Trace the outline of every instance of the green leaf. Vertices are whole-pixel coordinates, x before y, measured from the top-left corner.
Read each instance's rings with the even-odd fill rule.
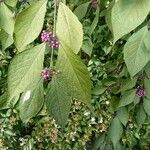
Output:
[[[13,37],[7,33],[3,30],[1,30],[0,33],[0,41],[2,46],[2,50],[4,50],[10,46],[13,42]]]
[[[83,51],[90,56],[91,56],[93,48],[93,44],[90,38],[85,40],[84,39],[82,46],[82,51]]]
[[[127,123],[129,118],[129,114],[126,108],[127,107],[123,107],[119,108],[119,110],[117,112],[117,116],[124,126],[126,126]]]
[[[7,96],[8,96],[6,92],[4,94],[0,96],[0,110],[7,108],[6,105],[7,107]]]
[[[122,124],[121,124],[120,120],[116,117],[115,117],[112,122],[110,127],[109,134],[111,140],[115,148],[116,146],[116,145],[119,141],[122,136],[123,130]]]
[[[105,141],[105,137],[106,139],[105,134],[104,134],[102,135],[101,135],[97,138],[95,142],[92,150],[100,150],[98,149],[102,147],[101,146]]]
[[[23,52],[18,54],[12,61],[9,67],[8,76],[8,90],[9,98],[11,99],[22,92],[31,84],[33,85],[33,87],[38,83],[40,76],[41,71],[43,67],[44,56],[45,44],[41,44],[39,45],[34,47]]]
[[[100,8],[98,7],[97,6],[96,15],[89,29],[89,35],[91,35],[95,29],[98,23],[99,19]]]
[[[84,3],[80,5],[74,10],[74,14],[78,17],[79,20],[82,20],[85,16],[87,12],[88,8],[90,2],[85,2],[87,3]]]
[[[47,0],[39,0],[41,1],[36,1],[31,4],[28,8],[24,10],[17,16],[15,26],[15,38],[16,46],[19,52],[23,51],[26,46],[30,43],[34,41],[38,36],[41,31],[43,26],[44,20],[46,9]]]
[[[43,80],[42,82],[41,78],[34,88],[33,88],[31,84],[22,95],[19,103],[20,118],[21,118],[23,122],[26,122],[31,118],[38,114],[38,113],[41,109],[44,103],[44,97],[43,92],[44,94],[43,87]]]
[[[81,47],[83,38],[83,34],[82,25],[79,21],[78,19],[71,11],[67,6],[62,3],[60,3],[59,6],[57,20],[57,35],[63,46],[66,45],[69,47],[71,47],[74,52],[77,53],[78,53]]]
[[[144,98],[143,102],[143,106],[146,113],[150,116],[150,99],[146,98]]]
[[[135,78],[133,79],[124,79],[122,83],[121,91],[124,92],[127,90],[132,89],[136,84],[137,79]]]
[[[150,10],[150,1],[148,0],[118,0],[114,5],[111,11],[111,21],[114,38],[114,43],[123,36],[125,35],[136,28],[138,26],[144,21]]]
[[[149,61],[145,68],[146,75],[147,75],[149,79],[150,77],[150,63]]]
[[[10,6],[13,7],[15,7],[17,3],[17,0],[5,0],[5,3]]]
[[[145,78],[144,83],[144,84],[146,91],[146,95],[150,100],[150,79]]]
[[[127,105],[133,102],[135,98],[135,89],[131,89],[133,90],[126,91],[122,97],[119,103],[119,106],[117,107],[122,107]]]
[[[82,101],[83,102],[87,104],[90,104],[91,96],[91,86],[90,77],[87,69],[85,65],[83,64],[81,59],[75,54],[74,54],[73,50],[66,46],[62,46],[59,51],[57,64],[57,68],[60,70],[62,78],[66,83],[68,88],[67,90],[71,93],[72,97]]]
[[[11,10],[2,2],[1,4],[0,2],[0,28],[1,28],[7,32],[8,34],[13,35],[14,27],[14,22],[15,24],[14,20],[14,16]]]
[[[138,125],[141,126],[145,121],[146,117],[146,113],[145,112],[142,104],[141,104],[137,107],[136,114],[136,120]]]
[[[150,52],[149,47],[146,47],[145,40],[149,39],[150,42],[150,31],[149,33],[147,27],[143,27],[143,28],[138,31],[138,32],[134,34],[130,37],[125,45],[124,50],[124,56],[125,62],[127,66],[129,72],[132,77],[135,75],[144,68],[147,63],[149,62],[150,58]]]
[[[62,128],[64,128],[68,118],[71,106],[72,98],[72,97],[68,91],[67,86],[63,79],[62,79],[60,74],[58,74],[56,78],[55,76],[50,83],[49,85],[49,89],[46,98],[46,104],[48,112],[52,115],[58,124],[61,125]]]
[[[98,86],[94,87],[93,92],[92,90],[92,94],[96,95],[100,95],[104,93],[106,91],[107,87],[105,87],[101,85],[102,86]]]

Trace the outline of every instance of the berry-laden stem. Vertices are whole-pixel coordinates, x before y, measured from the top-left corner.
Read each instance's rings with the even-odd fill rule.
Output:
[[[54,18],[53,31],[54,36],[56,36],[56,20],[57,6],[57,2],[56,1],[58,0],[54,0]],[[53,58],[54,52],[54,48],[52,46],[51,52],[50,65],[52,68],[53,66]]]

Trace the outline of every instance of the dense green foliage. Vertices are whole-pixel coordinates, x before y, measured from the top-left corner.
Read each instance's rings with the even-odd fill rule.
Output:
[[[47,149],[54,150],[112,150],[137,149],[148,150],[150,146],[150,43],[149,19],[150,5],[150,0],[90,0],[22,0],[5,0],[0,2],[0,149],[21,150],[43,150]],[[45,33],[53,34],[50,40],[46,42]],[[44,75],[49,75],[47,79]]]

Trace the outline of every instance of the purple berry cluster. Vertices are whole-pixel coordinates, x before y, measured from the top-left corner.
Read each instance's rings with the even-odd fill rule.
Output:
[[[54,32],[42,31],[41,36],[42,43],[43,42],[48,43],[48,45],[52,48],[59,48],[59,42],[57,38],[53,33]]]
[[[146,96],[146,92],[144,87],[140,86],[138,86],[136,92],[136,96],[141,97],[142,97]]]
[[[95,8],[93,9],[97,8],[98,2],[97,0],[91,0],[91,4],[92,8]]]
[[[41,73],[41,77],[42,76],[44,80],[51,80],[53,76],[58,74],[61,72],[59,70],[47,68],[44,68]]]

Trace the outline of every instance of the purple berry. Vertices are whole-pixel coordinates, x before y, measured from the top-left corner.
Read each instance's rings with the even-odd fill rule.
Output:
[[[50,73],[49,75],[49,70],[51,69],[45,68],[44,68],[41,73],[41,77],[42,76],[44,80],[50,80],[51,78]]]
[[[140,86],[138,86],[136,92],[136,96],[141,97],[142,97],[146,96],[146,92],[144,87]]]
[[[41,73],[41,77],[42,76],[44,80],[51,80],[53,76],[58,74],[61,72],[59,70],[47,68],[44,68]]]
[[[46,31],[42,31],[41,36],[42,43],[43,42],[48,43],[48,45],[52,48],[59,48],[59,42],[56,36],[51,32]]]

